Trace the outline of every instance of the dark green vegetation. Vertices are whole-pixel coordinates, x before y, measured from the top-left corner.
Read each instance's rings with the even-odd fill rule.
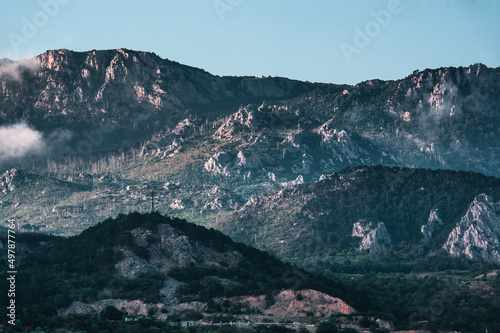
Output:
[[[66,317],[54,317],[47,321],[43,328],[39,326],[29,331],[22,326],[6,327],[4,330],[0,329],[1,333],[20,332],[39,332],[43,331],[48,332],[60,331],[98,333],[108,332],[119,333],[196,333],[285,333],[294,331],[283,326],[260,326],[253,328],[239,328],[225,324],[222,326],[217,325],[209,326],[196,326],[187,328],[183,328],[178,325],[173,325],[169,322],[155,320],[149,317],[142,316],[129,322],[124,321],[124,315],[118,320],[111,319],[108,314],[115,310],[107,310],[105,316],[94,314],[70,315]],[[113,315],[112,318],[118,318]],[[350,333],[352,331],[344,331]]]
[[[355,304],[360,297],[337,280],[317,277],[260,251],[240,243],[235,243],[228,237],[217,231],[192,224],[182,220],[164,217],[156,213],[148,214],[134,213],[107,220],[86,230],[77,236],[66,238],[34,234],[17,234],[18,253],[16,259],[20,271],[17,282],[18,290],[16,301],[18,317],[26,328],[49,325],[57,314],[57,310],[68,307],[73,301],[92,303],[102,299],[114,299],[141,300],[147,303],[156,303],[164,301],[159,292],[167,276],[185,283],[177,287],[176,295],[181,301],[192,300],[209,301],[216,297],[226,296],[257,295],[278,291],[284,288],[311,288],[341,297]],[[189,263],[185,266],[170,267],[168,272],[152,269],[132,279],[119,275],[114,265],[124,257],[124,249],[148,261],[154,256],[157,260],[169,255],[167,249],[158,254],[153,251],[159,240],[153,236],[147,239],[148,246],[140,246],[130,231],[139,228],[157,234],[160,225],[167,225],[188,238],[196,248],[212,249],[218,253],[239,253],[241,257],[238,263],[231,265],[222,261],[218,264],[205,264],[200,251],[198,263]],[[7,291],[6,273],[2,271],[0,287]],[[221,278],[227,282],[222,286]],[[186,255],[178,253],[173,255]]]
[[[360,290],[369,297],[369,308],[371,313],[394,322],[398,327],[430,329],[453,329],[475,332],[494,331],[500,329],[500,279],[499,275],[481,278],[476,277],[499,268],[496,264],[469,260],[463,257],[450,257],[441,247],[476,195],[485,193],[500,199],[500,179],[470,172],[400,168],[376,166],[351,168],[331,175],[329,179],[311,184],[301,185],[261,197],[253,206],[238,212],[238,218],[230,217],[217,227],[239,240],[270,251],[278,256],[317,273],[339,278],[352,287]],[[357,239],[351,236],[353,223],[361,219],[383,221],[392,237],[392,245],[376,252],[356,251]],[[427,222],[430,211],[437,208],[444,223],[429,241],[425,242],[419,228]]]
[[[258,199],[256,203],[227,218],[215,227],[236,239],[269,251],[286,260],[297,263],[308,269],[323,273],[416,272],[441,271],[448,269],[466,269],[487,264],[475,263],[459,258],[450,258],[440,250],[448,235],[464,215],[475,196],[484,193],[500,199],[500,179],[469,172],[375,166],[371,167],[357,167],[332,174],[328,179],[310,184],[304,184],[266,195]],[[356,251],[359,240],[351,236],[353,224],[362,219],[384,222],[392,239],[392,245],[378,252]],[[429,212],[434,209],[438,209],[444,224],[429,241],[424,242],[420,227],[428,222]],[[283,241],[276,243],[275,238]]]
[[[51,332],[57,330],[63,330],[71,332],[75,331],[93,333],[113,332],[120,333],[162,333],[166,332],[171,333],[287,333],[296,332],[295,330],[281,325],[258,325],[254,327],[247,327],[241,328],[232,326],[225,322],[222,327],[218,324],[199,326],[193,326],[186,328],[181,327],[168,322],[159,321],[151,318],[142,316],[129,322],[124,321],[125,315],[115,308],[107,308],[104,315],[91,314],[75,315],[71,315],[67,317],[56,317],[45,325],[44,328],[38,327],[31,331],[37,333],[43,331]],[[356,333],[356,329],[340,329],[333,322],[324,322],[320,323],[321,333]],[[28,332],[28,331],[16,328],[7,327],[4,331],[0,329],[0,332]],[[372,332],[386,333],[387,331],[381,329],[373,328]],[[298,332],[305,333],[310,332],[305,327],[301,327]]]
[[[458,330],[464,332],[484,332],[487,327],[490,333],[500,331],[500,275],[488,277],[482,275],[476,276],[480,271],[450,271],[446,273],[412,274],[374,274],[344,275],[345,282],[351,285],[369,296],[371,313],[391,321],[398,327],[417,329],[444,330]],[[447,263],[443,257],[442,264]],[[485,268],[482,272],[488,272]]]
[[[108,308],[99,318],[92,315],[70,315],[64,318],[57,316],[57,310],[67,306],[73,301],[93,302],[105,298],[139,299],[148,302],[163,302],[158,292],[166,276],[158,271],[146,272],[136,278],[125,278],[117,275],[114,264],[123,257],[116,247],[124,247],[140,258],[148,259],[155,255],[152,246],[139,246],[129,231],[139,228],[155,233],[162,224],[167,224],[200,246],[212,249],[219,253],[238,251],[243,257],[236,266],[224,262],[210,266],[199,264],[170,268],[168,276],[184,283],[177,288],[176,296],[185,301],[198,300],[208,302],[211,313],[223,312],[227,305],[212,301],[216,297],[225,296],[270,294],[283,288],[311,288],[342,298],[368,316],[373,315],[391,321],[399,328],[459,329],[469,332],[483,332],[487,326],[493,332],[500,324],[497,314],[499,310],[500,278],[496,276],[475,278],[474,274],[487,273],[491,266],[441,256],[435,260],[445,267],[456,266],[467,268],[472,272],[454,271],[416,275],[399,273],[383,274],[332,274],[336,279],[326,279],[277,260],[265,253],[240,243],[235,243],[228,237],[217,231],[156,214],[142,214],[133,213],[113,220],[109,219],[85,231],[77,236],[66,238],[35,234],[19,234],[17,239],[20,250],[17,259],[22,271],[18,276],[19,293],[16,298],[20,323],[18,329],[34,328],[38,326],[48,329],[62,327],[89,331],[130,329],[133,324],[135,329],[166,328],[165,324],[151,319],[142,319],[129,325],[115,319],[120,313]],[[336,318],[330,318],[335,325],[324,324],[322,329],[331,329],[340,324]],[[1,288],[6,288],[4,272],[0,277]],[[186,313],[183,320],[199,319],[199,312],[196,318]],[[156,242],[153,237],[146,241],[153,246]],[[367,328],[382,330],[367,322]],[[170,320],[181,320],[179,316],[172,315]],[[103,294],[104,287],[113,294]],[[221,279],[226,279],[230,283],[220,284]],[[255,327],[260,332],[264,328]]]

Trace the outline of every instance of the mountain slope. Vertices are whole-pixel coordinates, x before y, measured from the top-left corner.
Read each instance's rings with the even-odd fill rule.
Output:
[[[376,167],[360,167],[333,174],[327,179],[310,184],[298,185],[265,195],[251,202],[232,214],[219,219],[215,227],[238,240],[269,251],[281,257],[312,269],[340,271],[344,268],[348,271],[377,269],[403,271],[424,269],[424,261],[433,259],[427,255],[439,251],[446,242],[449,235],[463,216],[468,214],[469,205],[478,195],[485,193],[495,198],[500,198],[500,179],[473,173],[423,169]],[[477,242],[492,242],[489,246],[496,248],[495,240],[479,236]],[[488,215],[499,217],[494,207]],[[483,260],[488,258],[477,255],[470,258]],[[493,217],[490,223],[484,218],[484,223],[494,225]],[[461,254],[458,250],[449,251],[455,255]]]
[[[93,333],[103,329],[116,330],[132,325],[122,321],[125,315],[145,329],[152,327],[176,330],[170,326],[180,321],[231,322],[241,321],[259,330],[259,323],[281,322],[298,330],[304,323],[315,324],[327,320],[343,327],[367,328],[380,326],[413,329],[465,329],[476,332],[498,328],[498,287],[483,297],[469,290],[468,283],[493,289],[500,281],[477,277],[464,284],[464,277],[432,275],[345,275],[342,283],[337,279],[326,279],[280,261],[266,253],[233,241],[223,234],[181,220],[164,217],[156,213],[144,214],[133,213],[104,221],[78,235],[66,239],[47,235],[17,233],[16,238],[16,264],[23,269],[17,276],[16,305],[17,316],[23,329],[33,330],[36,326],[48,330],[86,330]],[[0,287],[7,288],[6,271],[0,273]],[[2,241],[0,250],[6,251]]]
[[[265,130],[282,132],[281,143],[294,129],[298,142],[286,141],[301,148],[296,152],[308,155],[303,161],[294,162],[296,171],[307,170],[311,154],[304,146],[317,141],[316,135],[330,142],[321,146],[330,151],[335,158],[323,160],[323,167],[339,171],[348,164],[354,166],[368,160],[411,166],[468,170],[499,176],[500,136],[500,69],[477,64],[466,67],[418,70],[407,77],[396,81],[370,80],[353,86],[302,82],[281,78],[218,77],[201,70],[162,59],[152,53],[121,49],[115,50],[76,52],[65,50],[48,51],[30,61],[15,62],[3,61],[0,67],[0,124],[10,124],[22,121],[41,131],[48,142],[47,153],[68,153],[80,155],[113,147],[128,147],[153,138],[155,134],[172,129],[184,119],[198,120],[197,133],[230,121],[218,134],[219,138],[238,135],[239,129],[252,131],[265,142]],[[250,105],[254,111],[263,106],[264,122],[236,123],[240,107]],[[238,150],[225,151],[234,159],[238,154]],[[272,161],[274,152],[266,152]]]
[[[12,123],[23,119],[46,133],[56,128],[64,128],[74,131],[77,136],[85,137],[84,133],[100,126],[111,128],[114,134],[93,149],[108,147],[112,143],[122,145],[126,135],[129,142],[142,139],[147,134],[168,126],[173,126],[184,117],[197,114],[207,116],[216,111],[219,116],[231,108],[237,107],[242,103],[269,98],[283,99],[314,89],[314,85],[282,78],[224,77],[214,76],[202,70],[159,58],[153,53],[133,51],[127,49],[77,52],[62,49],[48,51],[31,60],[4,64],[0,69],[0,80],[2,87],[0,94],[0,123]]]
[[[286,289],[316,289],[305,294],[330,300],[329,296],[321,296],[322,292],[351,299],[354,292],[338,281],[320,278],[241,243],[235,243],[228,237],[212,229],[207,229],[181,220],[164,217],[156,213],[146,214],[133,213],[108,220],[86,230],[79,235],[68,238],[52,237],[34,234],[18,235],[17,240],[18,255],[16,259],[23,271],[18,277],[19,289],[16,296],[16,303],[19,317],[23,322],[41,324],[46,316],[64,315],[94,311],[112,305],[135,315],[153,313],[166,308],[172,314],[193,310],[206,311],[220,307],[226,297],[270,295]],[[355,311],[345,303],[344,309],[349,312]],[[327,300],[323,305],[330,306]],[[340,304],[336,309],[341,310]]]

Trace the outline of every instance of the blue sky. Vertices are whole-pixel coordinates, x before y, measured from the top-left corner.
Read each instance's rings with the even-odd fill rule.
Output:
[[[164,58],[204,69],[217,75],[281,76],[314,82],[347,83],[352,84],[373,78],[395,79],[407,76],[415,69],[435,68],[445,66],[465,66],[480,62],[492,67],[500,67],[500,1],[494,0],[306,0],[150,0],[143,1],[50,0],[10,0],[1,2],[0,39],[0,57],[21,58],[35,55],[50,49],[65,48],[80,51],[99,49],[125,48],[154,52]]]

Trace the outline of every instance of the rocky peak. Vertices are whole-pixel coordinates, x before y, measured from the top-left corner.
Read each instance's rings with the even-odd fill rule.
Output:
[[[55,50],[49,50],[42,54],[36,57],[36,61],[37,61],[41,69],[45,69],[57,72],[67,69],[69,67],[73,67],[78,60],[80,54],[84,54],[79,52],[75,52],[65,49],[59,49]]]
[[[430,240],[433,236],[434,232],[435,232],[443,226],[443,222],[440,216],[439,210],[437,209],[432,209],[430,212],[427,223],[427,224],[421,226],[421,232],[424,238],[423,240],[426,241]]]
[[[330,152],[342,162],[343,158],[349,160],[357,159],[368,155],[367,151],[358,145],[353,139],[351,134],[344,129],[340,129],[334,126],[332,118],[330,119],[315,131],[321,136],[321,143],[320,145],[322,150]]]
[[[420,113],[424,113],[435,118],[445,116],[453,117],[462,110],[463,106],[469,107],[473,106],[474,112],[492,114],[490,103],[477,103],[482,100],[492,102],[498,99],[498,92],[500,88],[500,73],[481,64],[475,64],[468,67],[447,67],[436,69],[427,69],[423,71],[416,71],[410,76],[400,81],[394,94],[388,101],[387,111],[398,115],[408,121],[412,119]]]
[[[500,202],[495,202],[493,198],[483,193],[475,197],[468,210],[449,235],[447,240],[443,247],[447,252],[454,256],[463,255],[471,259],[488,261],[500,263]]]
[[[151,139],[147,140],[142,146],[139,156],[144,157],[151,156],[163,158],[172,157],[176,155],[181,151],[183,143],[188,139],[194,136],[197,129],[201,127],[202,123],[198,120],[184,119],[177,124],[173,130],[169,131],[161,131],[154,134]]]
[[[358,251],[369,250],[370,252],[374,252],[383,249],[387,246],[391,244],[391,237],[384,223],[382,222],[374,222],[362,219],[353,224],[351,236],[361,238],[359,242]]]
[[[251,133],[264,127],[271,127],[277,118],[276,116],[264,111],[263,108],[256,109],[251,104],[244,107],[240,107],[238,111],[227,117],[222,124],[217,130],[214,135],[214,138],[219,139],[240,139],[239,135]]]

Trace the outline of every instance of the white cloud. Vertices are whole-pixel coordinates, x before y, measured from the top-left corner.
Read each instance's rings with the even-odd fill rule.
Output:
[[[11,159],[21,158],[32,154],[37,155],[47,151],[47,146],[43,138],[42,133],[31,128],[25,123],[18,123],[16,124],[0,127],[0,162],[4,162]]]
[[[0,62],[0,78],[4,78],[6,76],[18,81],[20,80],[22,71],[25,70],[33,71],[39,68],[39,64],[35,58],[27,59],[17,61],[13,61],[7,60]]]

